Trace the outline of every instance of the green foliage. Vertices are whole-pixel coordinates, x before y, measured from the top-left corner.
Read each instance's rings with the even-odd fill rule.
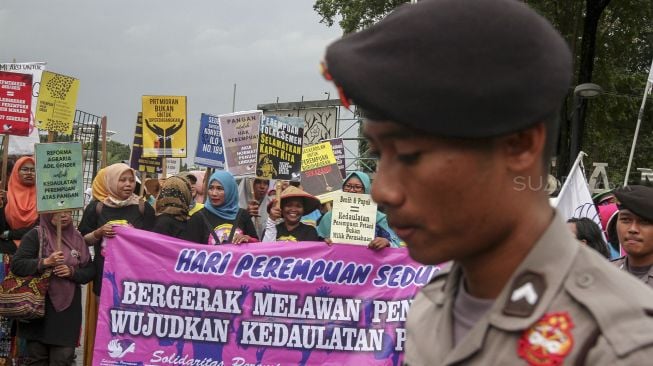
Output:
[[[107,166],[112,164],[121,162],[130,158],[130,154],[131,150],[129,145],[126,145],[116,141],[107,141]]]

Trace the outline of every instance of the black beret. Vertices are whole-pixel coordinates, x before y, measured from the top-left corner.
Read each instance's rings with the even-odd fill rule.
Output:
[[[653,187],[637,185],[628,186],[615,190],[614,193],[618,201],[618,209],[626,209],[638,216],[649,221],[653,222]]]
[[[362,31],[345,36],[328,47],[325,58],[326,74],[353,103],[365,111],[368,118],[389,120],[442,137],[479,138],[499,136],[526,129],[537,123],[555,117],[570,86],[572,71],[571,53],[564,40],[548,21],[518,0],[424,0],[414,4],[402,5],[376,24]]]

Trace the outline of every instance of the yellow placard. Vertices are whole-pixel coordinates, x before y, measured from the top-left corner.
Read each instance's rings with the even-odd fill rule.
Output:
[[[304,147],[302,151],[302,160],[301,171],[305,171],[330,165],[337,163],[330,143],[326,142],[322,143]]]
[[[79,80],[72,77],[67,76],[46,71],[43,71],[42,75],[36,112],[35,115],[36,126],[41,130],[53,131],[71,135],[73,126],[77,98],[79,87]]]
[[[187,105],[186,96],[142,96],[143,134],[143,157],[169,157],[182,158],[187,156]]]

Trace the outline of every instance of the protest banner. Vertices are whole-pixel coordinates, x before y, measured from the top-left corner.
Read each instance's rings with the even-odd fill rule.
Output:
[[[167,158],[169,159],[165,159],[166,163],[166,177],[168,177],[176,175],[180,172],[180,168],[181,162],[179,158]]]
[[[46,62],[30,62],[28,63],[0,63],[0,71],[7,71],[15,73],[19,73],[32,75],[32,95],[30,109],[31,110],[29,123],[30,129],[28,136],[12,136],[9,142],[9,146],[8,151],[10,155],[30,155],[34,154],[34,144],[39,142],[38,130],[35,125],[34,115],[36,111],[42,73],[46,66]]]
[[[334,155],[330,142],[324,142],[319,144],[304,147],[302,151],[302,164],[301,181],[303,190],[315,196],[334,191],[341,188],[343,180]]]
[[[79,87],[79,80],[71,77],[46,71],[43,71],[39,92],[38,105],[35,115],[36,125],[40,130],[44,130],[66,134],[72,134],[77,98]]]
[[[33,82],[32,75],[28,74],[17,73],[0,71],[0,133],[10,135],[25,136],[29,135],[30,129],[31,107]]]
[[[294,117],[298,117],[304,120],[304,125],[303,142],[304,146],[316,144],[328,139],[334,138],[337,134],[338,116],[338,108],[334,106],[316,108],[312,107],[306,108],[298,106],[298,109],[265,109],[265,116]],[[290,104],[302,105],[304,102]]]
[[[331,235],[334,242],[364,245],[366,246],[375,238],[375,232],[377,205],[368,194],[347,193],[343,192],[340,196],[333,201],[333,209],[331,225]]]
[[[196,164],[221,170],[225,170],[225,158],[220,129],[220,118],[209,114],[201,113],[198,141],[194,162]]]
[[[162,174],[162,157],[146,158],[142,156],[142,144],[143,138],[142,117],[142,113],[139,111],[137,118],[134,137],[130,157],[130,167],[140,172]]]
[[[143,134],[143,157],[162,157],[185,158],[187,154],[187,103],[186,96],[142,96]]]
[[[83,186],[82,147],[80,142],[64,142],[60,143],[40,143],[35,145],[35,168],[38,173],[36,176],[37,212],[44,212],[75,209],[84,207]]]
[[[116,227],[117,237],[108,239],[93,365],[397,365],[401,362],[405,340],[404,322],[414,294],[441,269],[434,266],[423,266],[411,260],[404,248],[385,248],[381,253],[358,246],[303,242],[292,245],[277,243],[207,246],[127,227]]]
[[[340,171],[343,179],[347,176],[346,172],[345,155],[345,151],[344,142],[342,138],[338,138],[334,139],[327,140],[330,143]]]
[[[300,181],[302,147],[304,122],[303,118],[290,117],[264,116],[259,131],[259,139],[257,156],[256,175],[261,178],[268,179],[274,179],[296,181]]]
[[[226,162],[227,170],[235,176],[239,177],[244,176],[252,176],[255,174],[257,145],[260,123],[262,118],[262,112],[257,110],[255,111],[245,111],[219,115],[219,121]]]
[[[552,203],[564,220],[571,218],[590,218],[601,227],[600,218],[596,207],[594,204],[584,172],[584,168],[582,160],[585,153],[580,152],[570,171],[569,175],[563,185],[559,194]],[[532,187],[527,187],[523,184],[524,188],[532,189]],[[518,189],[523,185],[518,185]]]

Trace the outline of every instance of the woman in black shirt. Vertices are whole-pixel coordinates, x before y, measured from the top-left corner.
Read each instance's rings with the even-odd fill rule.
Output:
[[[302,223],[301,219],[305,212],[312,212],[319,207],[320,201],[315,197],[294,186],[290,186],[282,192],[280,199],[280,208],[275,207],[273,202],[270,204],[268,217],[263,242],[281,241],[321,241],[315,227]],[[276,221],[282,217],[284,221],[276,225]]]
[[[237,186],[234,177],[227,171],[217,171],[210,177],[208,190],[204,207],[190,218],[187,230],[186,240],[198,243],[215,245],[229,243],[237,244],[258,241],[255,228],[247,211],[239,208]],[[232,236],[231,230],[235,226],[235,231]]]

